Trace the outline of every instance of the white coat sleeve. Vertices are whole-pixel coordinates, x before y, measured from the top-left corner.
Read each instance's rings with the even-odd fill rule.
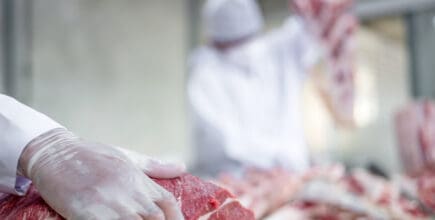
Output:
[[[270,47],[280,56],[286,59],[290,59],[294,61],[298,68],[303,70],[299,72],[305,76],[310,69],[319,62],[324,53],[321,44],[314,35],[309,32],[302,19],[296,16],[292,16],[287,19],[282,27],[271,32],[267,37]]]
[[[62,126],[48,117],[38,112],[10,97],[0,94],[0,192],[19,195],[24,195],[31,181],[17,174],[17,169],[20,156],[27,144],[40,135],[55,128],[61,128]]]

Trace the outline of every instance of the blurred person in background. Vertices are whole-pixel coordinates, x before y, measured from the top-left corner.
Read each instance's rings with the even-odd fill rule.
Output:
[[[87,141],[79,138],[59,124],[46,116],[22,104],[10,97],[0,94],[0,192],[9,194],[24,195],[32,182],[46,203],[66,219],[184,219],[175,198],[171,194],[151,180],[150,177],[159,178],[174,178],[184,173],[184,166],[175,164],[165,164],[142,155],[107,145]]]
[[[194,170],[203,175],[215,175],[224,171],[238,172],[247,167],[267,169],[279,167],[292,171],[302,171],[308,168],[310,164],[309,150],[306,145],[302,123],[301,96],[303,85],[308,76],[315,78],[320,92],[333,116],[341,124],[352,125],[354,94],[352,37],[357,24],[356,19],[346,11],[352,1],[304,0],[289,1],[289,5],[298,15],[288,17],[283,26],[265,34],[261,34],[264,20],[256,0],[207,0],[203,10],[203,16],[208,43],[195,51],[190,62],[190,74],[188,84],[188,97],[192,115],[194,142],[197,152]],[[324,60],[327,68],[327,74],[312,74],[318,65],[320,60]]]

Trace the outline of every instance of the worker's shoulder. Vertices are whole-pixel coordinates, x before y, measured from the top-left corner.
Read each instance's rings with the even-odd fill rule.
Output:
[[[200,74],[201,75],[205,74],[209,75],[211,73],[207,73],[218,68],[218,56],[219,56],[216,51],[212,48],[207,46],[201,46],[193,51],[188,60],[188,65],[189,75],[196,75]]]
[[[191,54],[188,60],[188,66],[189,68],[193,68],[199,65],[210,65],[216,61],[217,57],[218,56],[216,50],[208,46],[201,46],[197,48],[191,53]]]
[[[218,52],[213,49],[209,47],[205,46],[198,48],[193,52],[189,58],[188,66],[188,70],[187,81],[190,88],[196,85],[202,87],[205,85],[215,85],[223,80],[224,76],[228,74],[221,74],[226,71],[221,70],[223,67],[221,61],[219,61],[219,56]]]

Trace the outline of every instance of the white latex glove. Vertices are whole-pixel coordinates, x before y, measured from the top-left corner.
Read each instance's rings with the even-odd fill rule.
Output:
[[[88,142],[80,139],[64,129],[55,129],[35,139],[27,146],[20,159],[20,170],[27,178],[31,179],[43,198],[54,210],[67,219],[160,219],[176,220],[184,218],[174,197],[168,192],[151,180],[147,175],[157,178],[169,178],[176,177],[184,172],[185,166],[166,164],[143,157],[136,156],[137,161],[141,163],[143,170],[136,166],[133,161],[118,149],[102,144]]]

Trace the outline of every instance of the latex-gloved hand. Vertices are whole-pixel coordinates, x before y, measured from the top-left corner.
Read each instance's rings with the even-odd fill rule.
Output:
[[[157,178],[170,178],[175,177],[183,173],[185,168],[181,165],[164,164],[147,158],[136,157],[134,161],[118,149],[105,145],[83,141],[64,129],[55,129],[35,139],[27,146],[20,159],[20,170],[27,178],[31,179],[45,201],[56,211],[67,219],[145,219],[174,220],[183,219],[181,211],[174,197],[150,179],[147,175]],[[140,162],[140,167],[136,166],[136,162]]]

